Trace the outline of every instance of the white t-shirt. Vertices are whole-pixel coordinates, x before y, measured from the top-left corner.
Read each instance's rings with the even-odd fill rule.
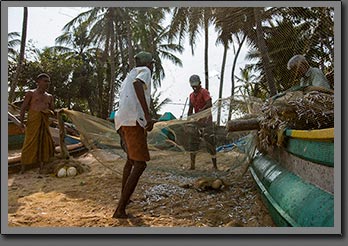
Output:
[[[135,92],[133,84],[136,79],[140,80],[144,83],[143,85],[145,97],[148,109],[150,105],[151,91],[151,72],[149,68],[145,66],[140,67],[136,67],[132,69],[123,82],[120,89],[120,93],[119,108],[115,115],[114,121],[116,130],[117,130],[122,126],[136,126],[136,122],[138,122],[140,126],[145,127],[147,123],[145,117],[143,110]]]

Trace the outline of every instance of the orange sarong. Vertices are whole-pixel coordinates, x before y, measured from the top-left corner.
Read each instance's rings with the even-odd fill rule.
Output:
[[[145,161],[145,162],[150,160],[149,149],[148,151],[147,140],[147,133],[145,129],[143,128],[137,123],[137,125],[135,126],[120,126],[122,127],[118,131],[121,137],[121,145],[124,150],[127,154],[127,158],[131,160],[138,161]]]
[[[27,123],[21,157],[21,164],[31,164],[43,162],[49,162],[50,158],[54,156],[54,152],[55,146],[51,134],[49,130],[49,119],[48,115],[40,111],[29,110]]]

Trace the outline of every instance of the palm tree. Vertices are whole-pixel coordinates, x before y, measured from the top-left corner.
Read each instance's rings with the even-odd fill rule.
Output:
[[[191,51],[193,55],[197,37],[200,28],[203,28],[204,32],[204,38],[205,42],[204,47],[204,64],[205,84],[205,88],[209,91],[208,55],[208,51],[209,31],[208,33],[209,26],[214,19],[214,8],[208,8],[186,7],[178,7],[173,9],[173,15],[170,27],[169,36],[171,41],[174,37],[178,38],[180,44],[185,36],[186,32],[189,36],[189,43],[191,47]]]
[[[65,30],[71,30],[73,26],[79,25],[81,23],[86,23],[90,31],[89,36],[90,40],[101,49],[104,50],[102,63],[104,61],[108,71],[107,81],[109,81],[107,88],[100,81],[98,87],[100,98],[106,98],[102,96],[104,91],[108,92],[108,106],[106,111],[111,111],[113,106],[114,98],[117,94],[120,83],[125,77],[127,73],[134,65],[133,54],[140,50],[146,50],[152,52],[156,59],[154,71],[155,86],[160,85],[160,81],[164,76],[164,71],[162,66],[160,57],[171,59],[176,64],[181,65],[181,60],[171,53],[171,51],[182,52],[183,49],[181,45],[169,44],[163,43],[167,39],[168,31],[159,24],[164,17],[165,8],[92,8],[76,17],[65,26]],[[108,112],[102,114],[107,116]]]
[[[21,43],[19,56],[18,65],[17,67],[15,76],[13,81],[12,82],[10,87],[9,98],[8,97],[9,102],[12,102],[16,99],[15,90],[17,86],[19,76],[21,72],[23,62],[24,58],[26,39],[27,33],[28,13],[28,7],[24,7],[23,22],[22,28]]]
[[[66,59],[70,61],[73,65],[71,78],[67,85],[70,89],[68,94],[70,94],[69,100],[74,97],[78,100],[85,99],[88,103],[90,112],[93,116],[98,110],[95,106],[99,104],[94,103],[96,96],[92,97],[96,88],[93,84],[94,72],[98,71],[96,63],[101,58],[98,56],[102,51],[92,46],[92,41],[89,35],[88,24],[87,22],[83,22],[78,25],[70,27],[71,31],[67,30],[63,34],[56,38],[56,46],[50,48],[50,49],[66,55]],[[71,102],[69,102],[68,106],[70,109]]]
[[[279,8],[278,11],[280,16],[291,23],[295,29],[305,25],[307,29],[304,28],[299,36],[303,43],[301,53],[306,55],[307,58],[310,63],[315,62],[323,70],[332,70],[334,65],[334,16],[334,11],[332,7],[314,7],[310,8],[299,7],[295,8]]]
[[[241,77],[235,76],[237,81],[240,85],[236,87],[241,93],[244,97],[245,95],[250,96],[254,96],[254,92],[256,80],[256,75],[253,74],[253,67],[251,66],[245,66],[244,68],[240,68],[240,71]]]
[[[312,66],[317,66],[322,63],[327,64],[320,69],[332,69],[331,65],[333,65],[330,52],[333,48],[333,35],[332,31],[333,23],[323,17],[328,24],[321,24],[323,21],[318,14],[325,10],[329,11],[330,8],[313,9],[311,8],[280,8],[273,11],[276,18],[273,18],[264,29],[265,41],[268,51],[275,83],[277,90],[282,91],[287,90],[296,83],[294,76],[286,68],[286,64],[291,57],[296,54],[305,54],[309,62]],[[261,54],[255,45],[249,52],[246,58],[259,60],[254,66],[255,71],[260,72],[260,86],[268,90],[264,72],[262,60],[260,59]],[[320,35],[323,41],[322,43],[318,44],[317,39]],[[320,25],[321,30],[317,29]]]
[[[238,7],[239,8],[216,8],[214,13],[215,17],[215,26],[218,31],[220,36],[223,35],[232,45],[234,53],[233,63],[231,73],[231,100],[229,109],[228,120],[232,119],[231,118],[232,110],[232,101],[234,93],[235,85],[234,77],[237,60],[242,47],[247,36],[244,30],[248,30],[250,27],[250,25],[247,21],[246,9]],[[235,47],[237,43],[237,48]]]
[[[158,89],[155,89],[151,96],[150,111],[151,116],[157,119],[161,116],[158,112],[160,111],[162,107],[171,102],[171,99],[167,98],[163,99],[165,100],[160,101],[161,92],[159,92],[156,96],[157,90]]]
[[[173,52],[177,52],[181,54],[183,51],[183,46],[180,44],[175,44],[171,42],[168,42],[169,38],[169,27],[164,27],[162,22],[165,19],[166,13],[170,13],[168,8],[138,8],[136,13],[136,17],[134,17],[133,30],[133,35],[134,42],[141,44],[135,49],[140,50],[145,50],[152,53],[155,60],[153,77],[154,81],[154,88],[161,86],[161,81],[165,76],[165,72],[161,62],[162,59],[167,59],[171,61],[174,65],[182,66],[182,62]]]
[[[244,68],[240,68],[240,71],[241,77],[235,76],[237,81],[240,85],[235,87],[240,91],[246,105],[249,114],[251,113],[251,109],[250,107],[248,98],[250,98],[250,96],[255,96],[255,95],[257,91],[257,85],[256,77],[253,73],[253,66],[245,66]]]
[[[229,48],[229,43],[231,40],[232,42],[230,33],[226,33],[225,31],[221,31],[220,35],[219,35],[216,43],[222,43],[224,47],[224,51],[223,56],[221,68],[220,79],[218,105],[217,121],[217,125],[220,125],[221,111],[221,103],[223,88],[224,76],[226,61],[227,56],[227,52]]]
[[[18,53],[15,48],[16,47],[21,44],[21,40],[19,39],[20,35],[18,32],[12,32],[8,34],[8,59],[12,61],[15,61],[17,59]]]

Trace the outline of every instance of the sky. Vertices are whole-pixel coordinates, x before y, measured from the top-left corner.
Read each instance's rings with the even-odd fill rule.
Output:
[[[203,88],[204,86],[204,37],[202,32],[198,37],[194,55],[192,55],[190,47],[186,38],[184,45],[185,49],[182,54],[176,54],[182,61],[183,67],[176,66],[167,60],[162,60],[163,65],[166,75],[162,82],[161,86],[157,92],[161,92],[161,100],[168,98],[172,100],[171,104],[164,106],[160,112],[162,114],[165,112],[171,112],[177,118],[187,115],[188,105],[185,106],[185,102],[192,90],[189,84],[189,78],[192,74],[196,74],[200,76]],[[62,27],[81,12],[88,10],[86,8],[70,7],[28,7],[28,18],[27,41],[32,40],[33,44],[39,49],[55,45],[55,38],[62,34]],[[215,46],[217,34],[212,26],[209,30],[209,72],[209,90],[214,103],[218,98],[220,80],[219,80],[223,54],[223,45]],[[17,32],[21,33],[23,17],[23,7],[10,7],[8,10],[8,32]],[[228,50],[225,71],[223,91],[223,98],[230,96],[231,90],[231,71],[234,57],[232,49]],[[241,52],[238,59],[236,71],[236,75],[239,76],[239,67],[243,68],[245,64],[244,59],[246,52],[245,47]]]

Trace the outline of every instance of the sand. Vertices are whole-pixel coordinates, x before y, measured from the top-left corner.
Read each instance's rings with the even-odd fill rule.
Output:
[[[218,153],[217,157],[218,161],[219,171],[214,171],[208,153],[199,153],[197,157],[196,170],[189,170],[189,154],[174,154],[163,151],[151,152],[152,158],[142,176],[126,210],[134,217],[126,219],[111,218],[120,197],[121,179],[120,174],[107,168],[94,158],[90,151],[67,161],[56,159],[56,163],[79,163],[86,170],[73,177],[58,178],[54,173],[40,174],[38,168],[30,169],[23,174],[15,173],[9,173],[8,184],[8,227],[134,227],[276,227],[273,222],[262,200],[246,163],[242,163],[243,158],[236,152]],[[221,179],[224,183],[220,189],[203,188],[197,186],[197,180],[211,179]],[[125,162],[122,158],[116,158],[113,165],[119,173]]]

